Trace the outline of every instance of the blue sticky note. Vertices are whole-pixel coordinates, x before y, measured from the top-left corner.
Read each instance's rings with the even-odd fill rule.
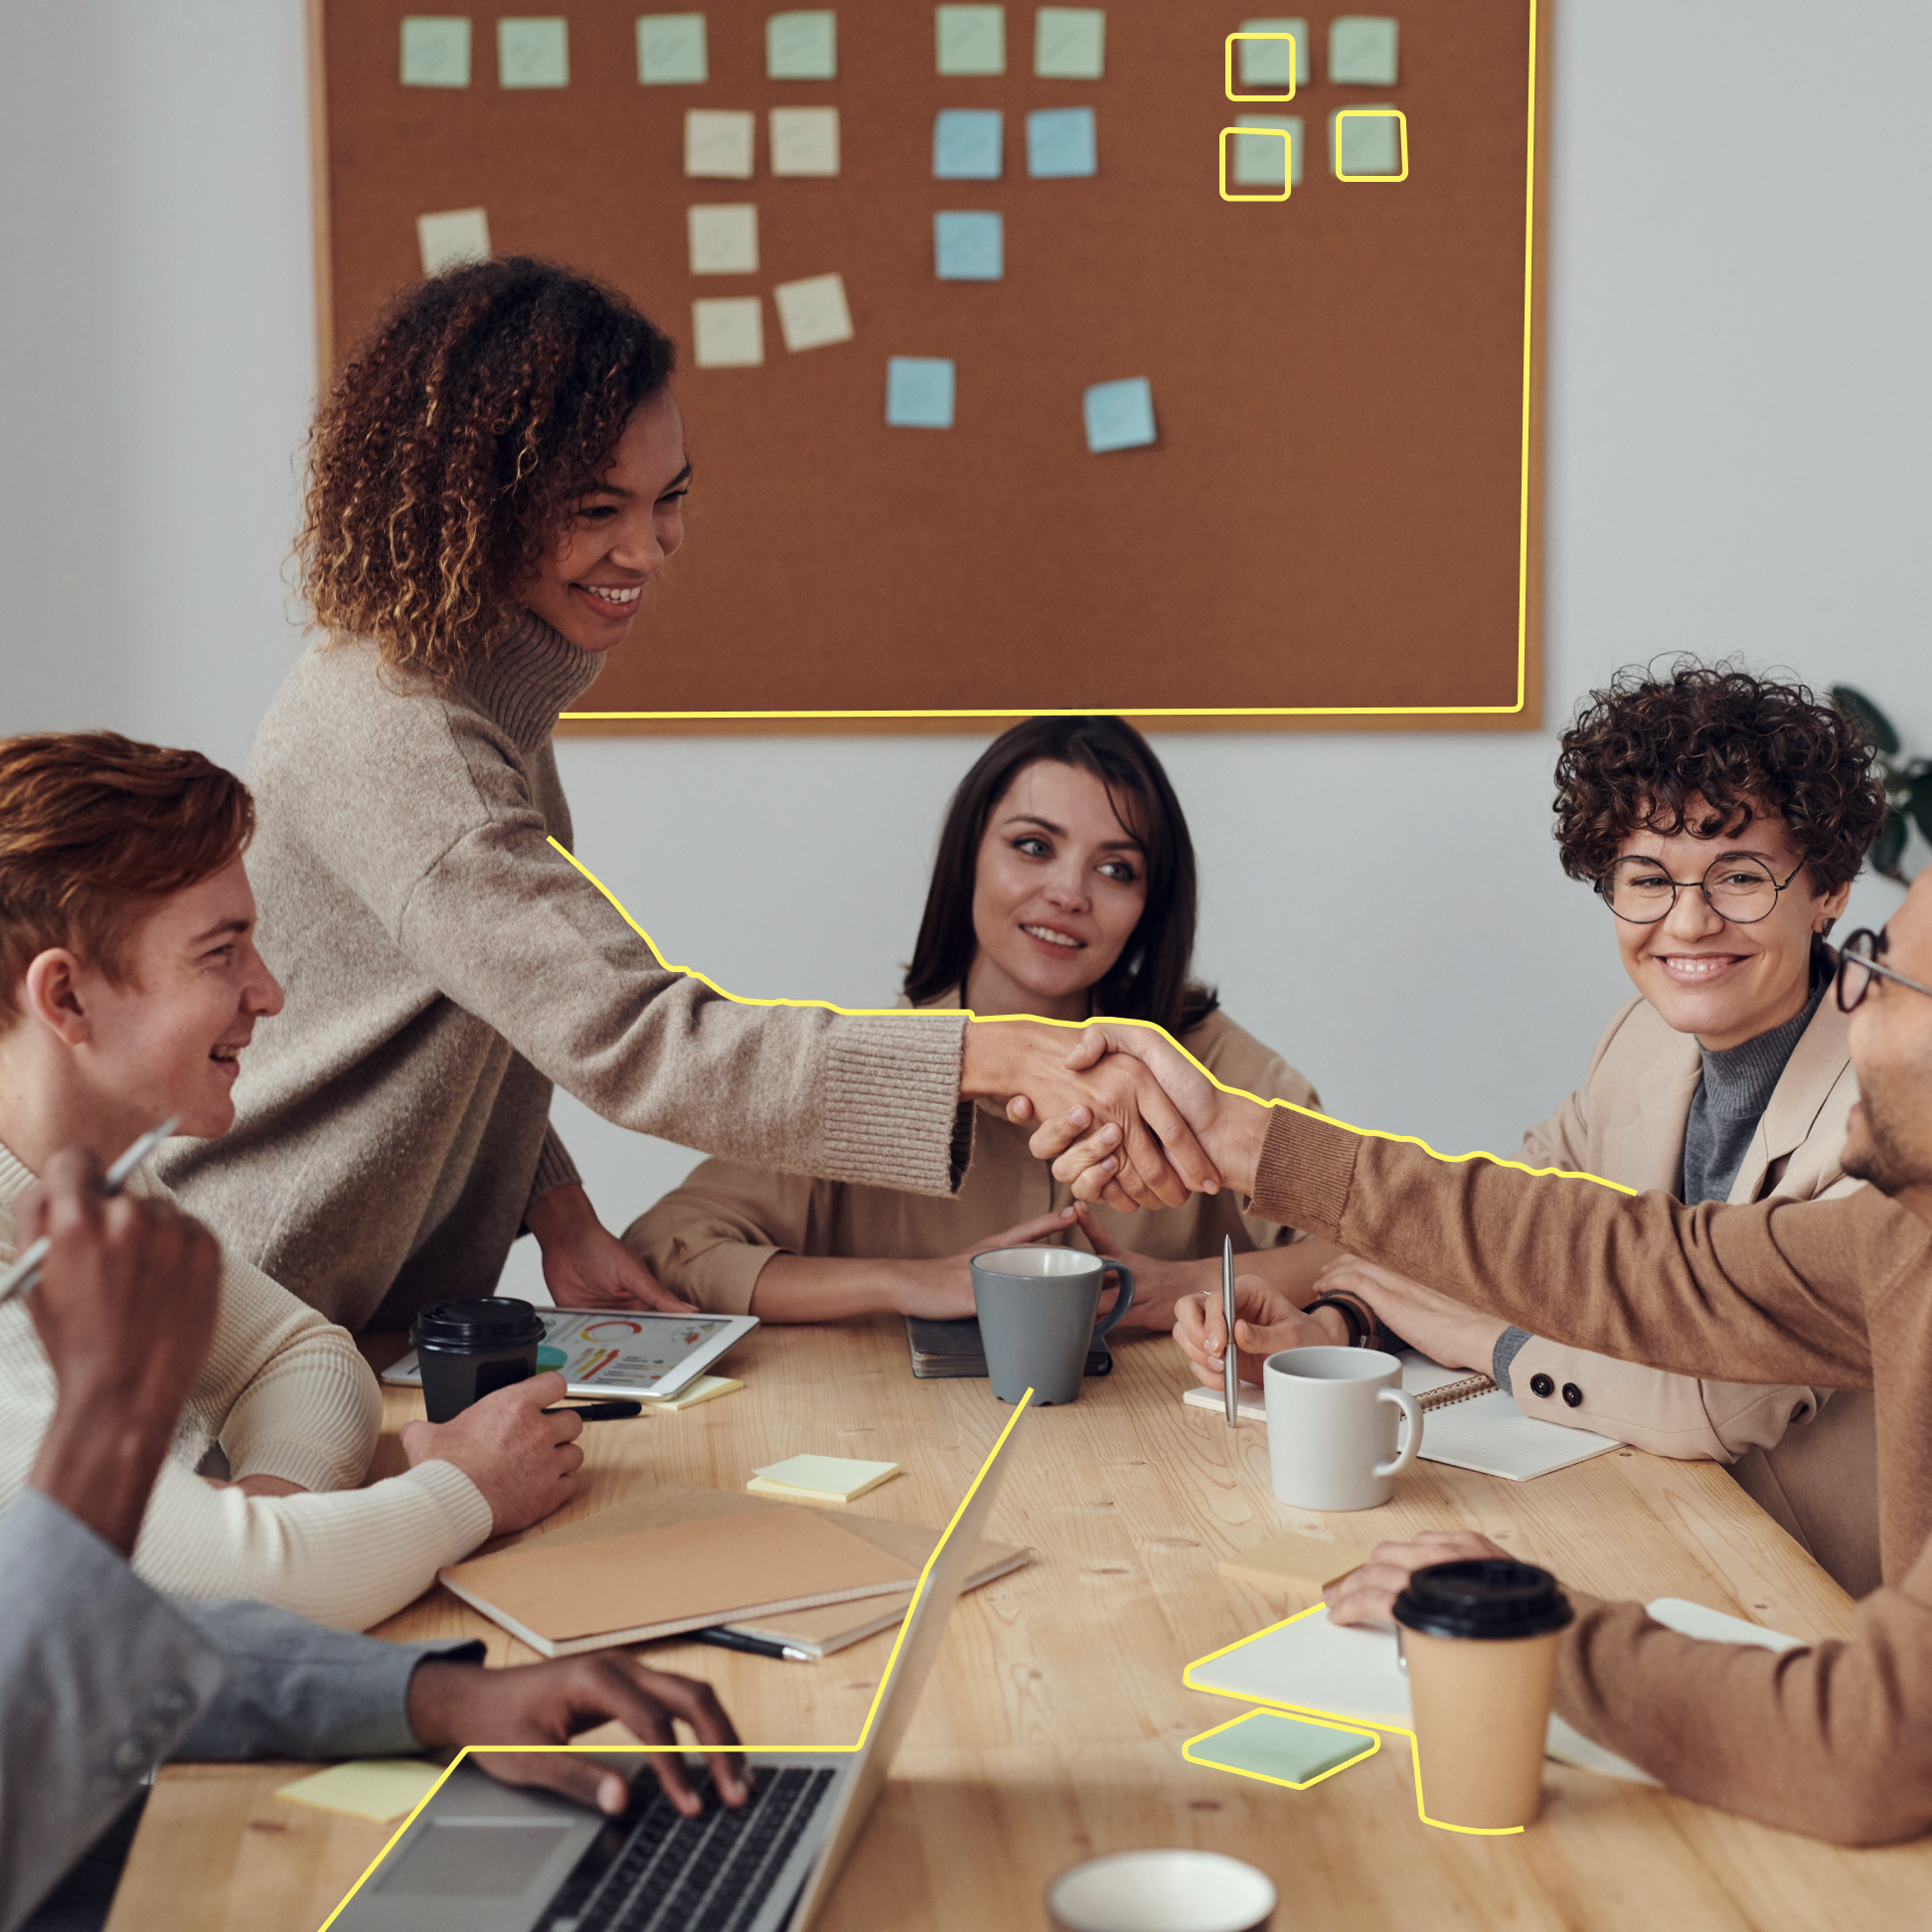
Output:
[[[941,212],[934,216],[935,273],[941,279],[997,280],[1003,278],[1003,216],[993,212]]]
[[[1029,175],[1039,178],[1092,177],[1098,168],[1095,111],[1088,106],[1030,112],[1027,119]]]
[[[948,429],[954,422],[955,364],[949,359],[891,357],[888,361],[886,418],[888,425]]]
[[[934,119],[933,174],[938,179],[994,180],[1001,178],[1003,149],[1003,113],[998,110],[942,109]]]
[[[1083,393],[1083,409],[1087,446],[1093,454],[1152,444],[1157,440],[1150,383],[1143,377],[1090,386]]]

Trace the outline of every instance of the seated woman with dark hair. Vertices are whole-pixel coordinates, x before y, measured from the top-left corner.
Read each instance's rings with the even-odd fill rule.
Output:
[[[1197,869],[1186,821],[1165,771],[1144,738],[1117,718],[1035,718],[1002,734],[967,772],[948,809],[904,997],[911,1006],[1076,1022],[1104,1014],[1163,1025],[1220,1081],[1263,1098],[1318,1105],[1310,1082],[1219,1011],[1215,994],[1189,979],[1197,916]],[[1244,1268],[1300,1305],[1333,1248],[1245,1215],[1229,1192],[1139,1214],[1131,1224],[1109,1208],[1079,1205],[1027,1150],[1031,1128],[1014,1124],[996,1103],[981,1101],[972,1163],[955,1197],[931,1198],[880,1187],[806,1179],[714,1159],[634,1222],[623,1237],[663,1285],[711,1310],[754,1313],[767,1322],[825,1321],[883,1310],[945,1319],[973,1313],[968,1256],[1002,1245],[1069,1238],[1132,1267],[1137,1283],[1129,1324],[1168,1328],[1177,1297],[1218,1281],[1223,1235],[1231,1236]]]
[[[1564,872],[1596,886],[1636,994],[1609,1021],[1578,1089],[1527,1137],[1517,1159],[1532,1167],[1584,1172],[1635,1190],[1665,1190],[1687,1203],[1816,1199],[1855,1190],[1843,1165],[1848,1116],[1857,1097],[1845,1015],[1825,996],[1832,970],[1824,945],[1885,812],[1868,745],[1842,713],[1804,688],[1684,661],[1666,679],[1629,671],[1588,701],[1561,739],[1555,831]],[[1358,1292],[1404,1337],[1446,1365],[1490,1369],[1530,1416],[1601,1432],[1669,1457],[1724,1461],[1747,1491],[1855,1595],[1878,1582],[1875,1448],[1869,1393],[1693,1378],[1550,1343],[1352,1257],[1331,1269],[1322,1287]],[[1305,1319],[1288,1310],[1284,1336],[1261,1308],[1242,1350],[1292,1347]],[[1179,1337],[1210,1379],[1219,1364],[1203,1349],[1201,1310],[1188,1309]],[[1566,1292],[1560,1279],[1545,1286],[1553,1304]]]

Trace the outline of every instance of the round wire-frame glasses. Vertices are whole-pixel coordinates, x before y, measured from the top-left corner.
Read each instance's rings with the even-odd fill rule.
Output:
[[[1678,881],[1667,873],[1661,861],[1634,855],[1621,858],[1596,882],[1596,888],[1616,917],[1633,924],[1659,923],[1675,909],[1679,892],[1695,886],[1716,915],[1735,925],[1753,924],[1771,915],[1782,893],[1804,868],[1804,861],[1781,883],[1765,862],[1747,854],[1728,854],[1715,859],[1697,882]]]

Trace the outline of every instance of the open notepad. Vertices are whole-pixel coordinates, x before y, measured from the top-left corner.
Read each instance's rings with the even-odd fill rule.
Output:
[[[1374,1728],[1408,1731],[1414,1726],[1407,1682],[1399,1664],[1394,1630],[1332,1624],[1320,1605],[1188,1666],[1183,1679],[1189,1688],[1250,1702],[1363,1723]],[[1801,1646],[1802,1641],[1689,1601],[1666,1598],[1645,1606],[1652,1619],[1690,1637],[1781,1651]],[[1562,1762],[1640,1782],[1656,1782],[1634,1765],[1596,1744],[1552,1713],[1546,1743],[1546,1754]]]
[[[1567,1428],[1524,1415],[1511,1395],[1497,1389],[1429,1411],[1424,1419],[1421,1459],[1520,1482],[1585,1461],[1621,1445],[1616,1439],[1585,1430]],[[1402,1353],[1404,1389],[1419,1395],[1465,1377],[1466,1371],[1445,1368],[1414,1350]],[[1242,1419],[1266,1422],[1262,1390],[1244,1382],[1240,1390],[1239,1414]],[[1186,1391],[1186,1403],[1221,1413],[1224,1401],[1219,1390],[1200,1387]]]

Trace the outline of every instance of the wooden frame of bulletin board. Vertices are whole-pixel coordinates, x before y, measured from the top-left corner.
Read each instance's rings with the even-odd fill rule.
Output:
[[[1350,84],[1329,74],[1335,13],[1299,4],[1310,46],[1292,104],[1230,102],[1224,39],[1248,18],[1290,13],[1252,0],[1112,0],[1098,77],[1088,20],[1084,74],[1036,74],[1036,8],[1007,4],[1003,73],[938,73],[934,8],[901,0],[836,0],[836,78],[769,79],[766,18],[798,0],[547,0],[566,26],[565,85],[501,85],[497,11],[470,13],[467,84],[402,84],[402,19],[439,0],[309,0],[320,341],[324,378],[393,292],[419,273],[418,216],[482,208],[492,250],[561,258],[618,285],[679,342],[678,393],[697,478],[684,547],[567,731],[940,729],[1048,711],[1117,711],[1157,727],[1535,729],[1540,714],[1542,333],[1549,0],[1370,0],[1398,25],[1396,80]],[[1243,115],[1299,119],[1302,175],[1285,201],[1224,200],[1220,133]],[[1332,114],[1368,105],[1401,110],[1406,178],[1343,182],[1332,168]],[[934,178],[935,115],[954,108],[1004,115],[999,179]],[[837,108],[838,175],[773,176],[768,109]],[[1082,423],[1086,388],[1133,377],[1151,386],[1155,440],[1095,454]],[[639,15],[704,9],[706,79],[643,83]],[[696,366],[694,302],[752,297],[765,338],[758,366]],[[736,180],[686,176],[689,109],[753,115],[753,175]],[[843,279],[850,338],[788,351],[773,290],[830,273]],[[951,427],[886,423],[890,358],[943,359],[955,368]],[[687,209],[755,207],[756,270],[694,274]],[[933,217],[960,210],[1001,218],[1000,278],[939,278]],[[1090,108],[1097,156],[1090,175],[1031,175],[1029,116]]]

